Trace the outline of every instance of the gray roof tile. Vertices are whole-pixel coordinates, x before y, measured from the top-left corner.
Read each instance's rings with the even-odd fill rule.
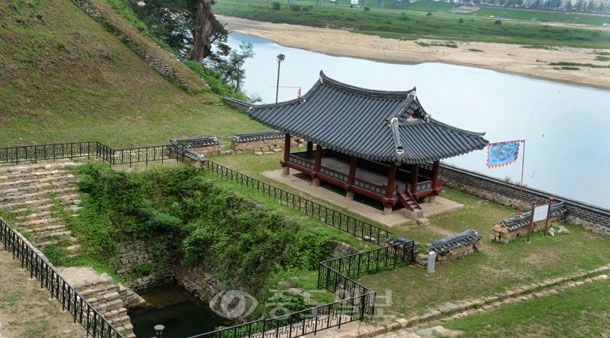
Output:
[[[320,71],[320,78],[306,94],[298,99],[274,104],[252,105],[249,110],[249,117],[273,129],[313,142],[331,150],[365,159],[385,162],[398,161],[409,164],[420,164],[459,155],[484,148],[489,142],[483,138],[484,133],[476,133],[460,129],[432,119],[422,106],[417,98],[415,88],[408,91],[383,91],[358,88],[329,78]],[[397,118],[397,128],[391,128],[392,118]],[[398,150],[400,145],[404,151]]]

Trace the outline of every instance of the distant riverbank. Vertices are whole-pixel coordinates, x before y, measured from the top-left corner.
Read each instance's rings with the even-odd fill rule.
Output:
[[[443,41],[428,40],[408,41],[382,38],[374,35],[358,34],[343,30],[261,22],[232,17],[216,15],[220,22],[226,23],[229,31],[253,36],[270,40],[283,46],[303,49],[330,55],[351,57],[385,62],[405,64],[415,64],[427,62],[436,62],[482,68],[560,82],[606,89],[610,89],[610,68],[598,68],[575,66],[578,70],[559,69],[561,66],[553,66],[549,63],[591,64],[608,67],[609,61],[596,61],[596,50],[570,47],[552,47],[548,49],[534,48],[524,48],[520,45],[476,42],[454,42],[458,48],[433,45]],[[422,46],[426,41],[430,46]]]

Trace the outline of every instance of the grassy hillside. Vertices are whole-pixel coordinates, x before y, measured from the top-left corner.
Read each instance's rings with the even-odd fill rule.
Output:
[[[253,122],[245,115],[225,106],[219,97],[209,93],[189,94],[164,79],[153,69],[69,0],[0,0],[0,124],[2,128],[0,135],[0,147],[40,143],[98,140],[115,147],[141,146],[166,143],[170,137],[216,136],[226,140],[235,133],[262,130],[262,126]],[[111,20],[120,21],[121,17],[117,15]]]

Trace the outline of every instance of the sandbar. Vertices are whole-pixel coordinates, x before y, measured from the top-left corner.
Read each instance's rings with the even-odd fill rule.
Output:
[[[433,62],[467,66],[488,69],[501,72],[565,83],[610,90],[610,68],[598,68],[577,66],[578,70],[567,69],[551,64],[562,62],[584,64],[591,64],[608,67],[610,62],[595,60],[599,52],[608,51],[573,47],[525,48],[521,45],[496,43],[451,41],[456,44],[458,48],[438,46],[442,41],[420,39],[416,41],[430,43],[427,47],[414,41],[383,38],[373,35],[354,33],[346,29],[319,28],[297,25],[254,21],[235,17],[216,15],[220,22],[225,23],[229,31],[270,40],[282,46],[302,49],[329,55],[349,57],[399,64],[414,64]]]

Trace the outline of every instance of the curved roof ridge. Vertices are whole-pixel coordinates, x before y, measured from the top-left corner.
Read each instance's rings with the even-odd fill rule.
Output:
[[[321,69],[320,74],[320,78],[318,83],[346,92],[363,96],[373,97],[388,98],[394,98],[405,99],[409,94],[415,90],[415,86],[413,89],[406,91],[392,91],[380,90],[368,89],[347,84],[331,78],[324,74],[324,73]],[[310,92],[313,91],[314,87]]]
[[[248,103],[249,107],[248,111],[249,111],[255,107],[257,108],[261,108],[280,107],[290,105],[297,103],[304,103],[305,101],[304,97],[303,96],[300,98],[294,99],[287,101],[283,101],[276,103],[270,103],[258,104]]]
[[[467,134],[475,136],[483,136],[487,133],[485,132],[476,132],[470,131],[453,126],[439,121],[431,117],[430,116],[430,120],[442,127],[453,130],[461,132]]]

